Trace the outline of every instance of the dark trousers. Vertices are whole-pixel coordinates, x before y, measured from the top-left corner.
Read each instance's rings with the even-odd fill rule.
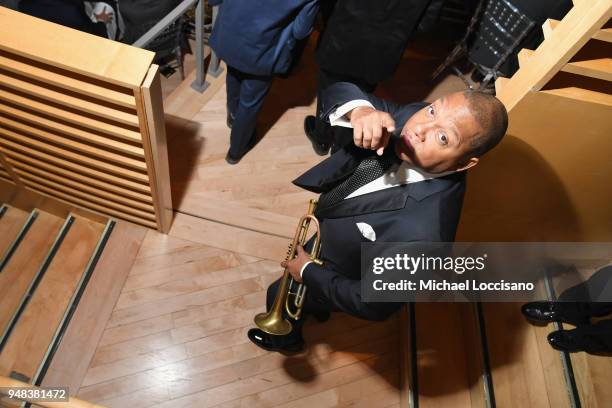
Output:
[[[568,313],[574,313],[579,316],[598,317],[604,317],[612,314],[612,265],[600,269],[587,280],[580,284],[567,289],[559,296],[559,300],[565,301],[564,305],[564,309],[568,309]],[[594,324],[581,325],[575,329],[576,334],[582,339],[587,351],[591,349],[598,350],[604,350],[612,352],[612,317]],[[585,299],[595,300],[592,302],[584,302]]]
[[[593,317],[601,317],[612,313],[612,265],[600,269],[586,280],[585,282],[569,288],[559,295],[559,300],[565,302],[571,302],[564,304],[573,310],[579,315]],[[593,300],[590,302],[585,302],[585,300]]]
[[[229,152],[232,157],[239,158],[247,152],[250,146],[250,143],[254,142],[257,116],[263,104],[265,98],[270,88],[273,78],[272,76],[261,76],[244,73],[229,66],[226,77],[227,99],[227,105],[228,113],[233,119]]]
[[[317,106],[314,136],[315,140],[320,143],[341,147],[352,140],[352,130],[345,128],[334,128],[329,125],[327,118],[323,118],[322,94],[326,88],[337,82],[349,82],[355,84],[363,91],[367,93],[372,93],[378,84],[372,84],[356,79],[332,73],[320,68],[319,73],[317,93]]]
[[[577,328],[571,331],[576,334],[576,336],[584,347],[586,352],[605,352],[612,353],[612,319],[605,319],[594,324],[578,326]]]
[[[287,317],[283,311],[283,316],[289,320],[292,323],[293,329],[290,334],[283,336],[271,336],[278,346],[294,343],[302,340],[302,331],[303,325],[308,316],[314,314],[319,313],[330,312],[330,310],[322,305],[318,304],[309,297],[307,290],[301,318],[297,321]],[[271,309],[278,291],[281,279],[278,279],[269,286],[267,290],[266,302],[267,312]],[[297,284],[294,283],[294,291]]]

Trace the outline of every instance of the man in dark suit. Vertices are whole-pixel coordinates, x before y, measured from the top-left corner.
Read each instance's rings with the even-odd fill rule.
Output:
[[[318,0],[293,0],[277,1],[273,0],[255,1],[231,0],[215,0],[208,3],[214,6],[220,4],[219,13],[210,40],[210,45],[221,59],[229,66],[226,78],[227,98],[227,123],[231,130],[230,148],[226,156],[226,161],[230,164],[236,164],[248,152],[255,142],[255,127],[257,116],[272,82],[273,74],[286,74],[291,65],[296,44],[310,34],[318,9]]]
[[[303,249],[299,247],[297,257],[283,264],[296,281],[305,283],[308,289],[304,313],[324,318],[330,311],[340,311],[369,320],[384,320],[402,305],[395,303],[367,303],[361,301],[361,242],[453,241],[461,210],[465,185],[465,170],[477,164],[480,157],[500,141],[507,129],[507,114],[503,105],[495,97],[475,92],[453,93],[430,104],[420,103],[402,106],[387,102],[363,93],[356,85],[338,82],[324,92],[323,111],[333,125],[353,127],[354,145],[346,146],[295,180],[295,185],[321,194],[315,214],[321,225],[322,248],[320,256],[323,266],[312,262]],[[303,319],[294,322],[294,330],[288,336],[271,336],[258,329],[251,329],[247,335],[256,344],[268,350],[288,352],[301,350],[303,343],[301,332]],[[268,288],[267,306],[269,310],[278,288],[278,281]]]
[[[350,82],[360,87],[363,92],[372,93],[379,82],[392,77],[401,59],[409,39],[416,28],[424,12],[431,0],[339,0],[322,2],[322,11],[327,22],[319,40],[316,56],[319,67],[317,116],[306,116],[304,123],[304,130],[317,154],[324,155],[329,151],[331,142],[335,142],[341,145],[343,141],[335,140],[341,132],[334,132],[322,118],[322,93],[326,88],[334,83],[343,81]]]

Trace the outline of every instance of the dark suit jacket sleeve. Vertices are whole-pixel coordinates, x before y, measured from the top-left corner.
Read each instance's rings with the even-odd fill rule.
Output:
[[[209,0],[208,4],[211,6],[217,6],[221,4],[223,0]]]
[[[319,9],[319,0],[312,0],[304,6],[296,17],[293,25],[292,32],[293,37],[297,40],[305,39],[311,33],[314,23],[317,14]]]
[[[383,100],[373,95],[365,93],[357,86],[348,82],[337,82],[326,88],[323,92],[322,102],[321,119],[327,120],[330,114],[334,112],[339,107],[344,104],[353,100],[361,99],[368,100],[378,110],[387,112],[395,117],[402,109],[402,106],[388,101]]]
[[[312,263],[307,266],[304,271],[302,276],[303,282],[308,286],[308,292],[307,296],[313,296],[328,304],[332,309],[336,309],[357,317],[368,320],[385,320],[401,307],[402,303],[374,302],[362,302],[361,297],[361,281],[350,279],[334,271]]]

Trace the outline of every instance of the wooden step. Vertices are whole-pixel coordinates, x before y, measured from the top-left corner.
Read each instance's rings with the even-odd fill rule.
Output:
[[[48,213],[38,211],[37,216],[31,227],[0,275],[0,344],[1,344],[16,313],[32,286],[38,273],[42,271],[43,264],[50,251],[61,228],[64,220]]]
[[[604,80],[607,81],[612,81],[612,58],[600,58],[591,60],[570,62],[563,67],[562,71]]]
[[[415,308],[416,363],[418,391],[418,406],[426,408],[486,407],[486,397],[481,379],[483,365],[479,351],[479,344],[472,306],[468,303],[416,303]]]
[[[104,225],[92,222],[80,217],[75,217],[52,261],[40,280],[19,319],[19,323],[9,335],[8,339],[0,352],[0,374],[9,377],[18,376],[33,382],[42,370],[42,365],[51,350],[55,338],[65,318],[76,291],[87,269],[104,229]]]
[[[528,49],[524,48],[519,51],[518,55],[518,59],[520,68],[524,68],[529,60],[532,56],[534,52],[535,51]]]
[[[544,36],[545,40],[547,40],[551,38],[552,33],[554,29],[559,23],[559,21],[554,19],[547,19],[542,25],[542,29]]]
[[[498,77],[495,82],[495,88],[496,94],[502,92],[502,89],[507,85],[510,80],[509,78],[502,77]]]
[[[498,407],[509,407],[540,408],[544,407],[561,408],[571,406],[567,385],[564,376],[564,370],[559,353],[550,347],[546,338],[547,334],[554,329],[543,326],[535,326],[527,322],[520,311],[521,303],[485,303],[483,307],[495,399]]]
[[[109,239],[99,260],[67,329],[64,334],[59,347],[45,375],[41,386],[68,386],[72,395],[76,395],[102,335],[117,300],[147,232],[154,232],[145,228],[126,222],[118,221],[114,227]]]
[[[543,31],[545,39],[549,39],[552,33],[555,28],[560,22],[559,20],[551,19],[547,19],[542,26]],[[596,39],[601,41],[612,42],[612,28],[603,28],[597,31],[596,31],[592,38]]]
[[[7,205],[5,212],[0,221],[0,272],[2,267],[8,260],[11,251],[15,249],[18,243],[19,235],[26,231],[24,229],[31,214],[18,208],[12,207]]]
[[[585,102],[592,103],[601,104],[607,106],[612,107],[612,95],[576,87],[569,87],[565,88],[551,89],[540,91],[540,92],[572,99]]]

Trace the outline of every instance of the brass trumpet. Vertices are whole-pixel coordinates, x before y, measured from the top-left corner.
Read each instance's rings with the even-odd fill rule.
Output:
[[[255,324],[266,333],[274,335],[284,335],[289,334],[292,330],[292,323],[283,317],[283,306],[288,316],[296,320],[300,318],[307,288],[304,284],[298,284],[296,292],[292,292],[292,288],[294,284],[294,280],[287,269],[285,268],[273,305],[269,312],[257,314],[254,319]],[[305,244],[310,224],[313,223],[316,229],[315,238],[310,257],[315,263],[321,265],[322,263],[318,258],[321,249],[320,228],[317,218],[313,215],[317,204],[317,200],[310,200],[308,212],[300,218],[298,226],[292,242],[289,247],[287,253],[286,261],[295,258],[297,251],[297,247]],[[295,311],[291,309],[295,307]]]

